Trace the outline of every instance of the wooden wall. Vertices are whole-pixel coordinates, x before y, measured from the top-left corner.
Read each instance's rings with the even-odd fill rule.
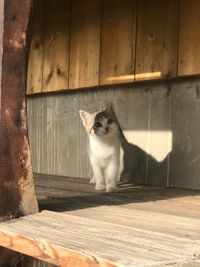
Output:
[[[51,0],[34,0],[34,9],[32,41],[30,53],[27,91],[29,94],[36,93],[90,87],[107,84],[131,82],[149,79],[162,79],[180,76],[200,74],[200,55],[199,51],[200,35],[199,29],[200,25],[200,0],[151,0],[147,1],[143,0],[61,0],[57,1]]]

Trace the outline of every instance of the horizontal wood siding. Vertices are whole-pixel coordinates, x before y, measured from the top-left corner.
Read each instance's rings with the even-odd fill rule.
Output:
[[[199,63],[200,55],[198,51],[200,36],[198,29],[200,25],[200,5],[198,0],[187,1],[183,0],[171,0],[167,1],[159,0],[124,0],[78,0],[42,1],[34,0],[34,9],[33,31],[29,65],[27,93],[34,93],[83,88],[109,84],[133,82],[138,80],[163,79],[179,76],[199,74],[200,70]]]

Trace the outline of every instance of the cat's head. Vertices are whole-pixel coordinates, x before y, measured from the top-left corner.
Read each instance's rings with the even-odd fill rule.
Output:
[[[109,137],[117,133],[118,129],[117,119],[114,110],[113,106],[110,102],[106,107],[106,108],[100,111],[93,113],[92,114],[86,111],[82,110],[79,111],[83,124],[88,134],[100,137]]]

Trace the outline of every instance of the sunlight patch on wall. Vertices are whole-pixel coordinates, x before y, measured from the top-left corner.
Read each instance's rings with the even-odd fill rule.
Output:
[[[139,147],[144,151],[149,154],[159,162],[163,161],[166,157],[172,150],[172,141],[173,136],[171,131],[164,130],[162,131],[138,131],[126,130],[125,129],[124,134],[128,141],[129,142]]]

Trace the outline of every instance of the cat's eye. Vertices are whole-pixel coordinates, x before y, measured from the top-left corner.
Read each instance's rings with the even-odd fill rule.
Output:
[[[113,122],[113,120],[109,118],[107,122],[108,124],[112,124]]]
[[[97,122],[94,124],[94,127],[98,128],[102,126],[101,123]]]

